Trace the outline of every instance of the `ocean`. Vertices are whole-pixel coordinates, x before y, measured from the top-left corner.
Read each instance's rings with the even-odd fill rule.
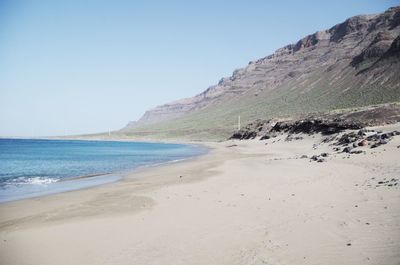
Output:
[[[110,183],[119,180],[123,174],[137,168],[182,160],[197,156],[207,152],[204,148],[192,145],[158,143],[136,142],[102,141],[62,140],[12,139],[0,139],[0,202],[3,202],[46,195]]]

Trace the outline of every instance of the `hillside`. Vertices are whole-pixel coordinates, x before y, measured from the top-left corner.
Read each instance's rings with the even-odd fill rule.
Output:
[[[225,139],[234,131],[239,114],[243,124],[259,119],[297,115],[301,113],[322,112],[331,110],[400,101],[400,7],[393,7],[381,14],[355,16],[327,30],[317,32],[307,36],[295,43],[279,49],[271,55],[249,63],[245,68],[235,70],[231,77],[221,79],[219,83],[210,87],[200,94],[193,97],[166,104],[147,111],[139,121],[130,123],[117,133],[122,136],[130,136],[138,138],[166,138],[205,139]]]

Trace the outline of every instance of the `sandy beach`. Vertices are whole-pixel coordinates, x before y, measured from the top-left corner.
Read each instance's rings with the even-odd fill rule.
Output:
[[[90,189],[68,192],[50,196],[0,204],[0,264],[11,265],[39,264],[43,265],[86,264],[135,264],[139,265],[156,264],[240,265],[283,264],[400,264],[400,188],[397,184],[391,186],[384,184],[400,177],[400,137],[396,137],[386,145],[373,149],[365,148],[365,154],[333,153],[328,143],[321,143],[321,136],[315,135],[288,142],[282,136],[264,141],[229,141],[218,143],[205,143],[210,149],[209,154],[192,160],[140,170],[131,174],[119,182]],[[319,163],[300,156],[309,156],[330,152],[324,163]],[[382,129],[399,129],[400,125],[393,125]]]

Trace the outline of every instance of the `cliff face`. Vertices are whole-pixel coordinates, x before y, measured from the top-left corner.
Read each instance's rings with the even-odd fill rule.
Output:
[[[166,128],[183,129],[192,129],[190,120],[200,124],[198,130],[207,130],[213,126],[231,130],[232,126],[228,127],[228,123],[233,122],[233,116],[243,113],[244,117],[249,119],[264,116],[284,115],[304,112],[381,103],[400,100],[400,58],[399,54],[400,14],[400,7],[394,7],[381,14],[355,16],[327,30],[317,32],[307,36],[295,43],[279,49],[273,54],[249,63],[247,67],[234,71],[231,77],[222,78],[220,82],[194,97],[176,101],[147,111],[139,121],[130,123],[122,131],[148,131]],[[202,119],[212,120],[218,124],[202,123]],[[158,128],[156,124],[164,124]],[[173,122],[167,126],[168,121]]]

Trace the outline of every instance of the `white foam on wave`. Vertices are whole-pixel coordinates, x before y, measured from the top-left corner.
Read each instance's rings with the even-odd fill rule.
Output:
[[[60,179],[45,177],[19,177],[11,180],[9,180],[7,184],[12,185],[46,185],[60,181],[58,180]]]

